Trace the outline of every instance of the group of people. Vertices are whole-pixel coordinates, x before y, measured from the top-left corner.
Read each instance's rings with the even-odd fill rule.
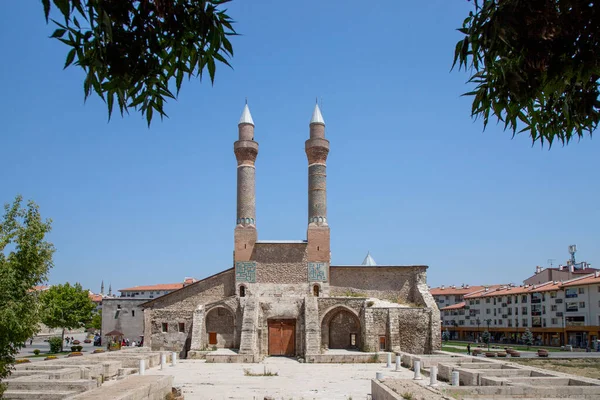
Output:
[[[73,337],[67,337],[69,336],[65,337],[65,339],[64,339],[66,343],[66,345],[70,345],[68,344],[73,343],[74,339]]]

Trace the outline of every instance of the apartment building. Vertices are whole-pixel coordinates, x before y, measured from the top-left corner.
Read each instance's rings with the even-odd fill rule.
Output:
[[[576,347],[596,347],[600,336],[600,270],[593,273],[577,277],[563,282],[553,281],[532,285],[527,284],[519,286],[509,285],[486,286],[465,294],[460,294],[460,302],[455,301],[447,306],[445,295],[442,303],[436,301],[441,311],[442,330],[448,330],[452,339],[475,340],[486,330],[490,332],[495,342],[513,343],[519,341],[527,327],[534,335],[536,344],[550,346],[570,344]],[[430,290],[434,296],[441,296],[445,289],[438,288]]]
[[[183,282],[177,283],[161,284],[140,286],[136,286],[119,290],[121,299],[122,298],[153,299],[180,289],[197,281],[195,278],[190,278],[186,277]]]

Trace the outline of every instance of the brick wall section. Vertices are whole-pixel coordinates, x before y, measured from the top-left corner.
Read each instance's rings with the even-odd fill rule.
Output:
[[[211,303],[233,295],[235,290],[235,280],[233,268],[202,280],[144,304],[145,332],[145,345],[155,350],[179,351],[182,358],[191,346],[193,312],[199,305]],[[185,332],[178,332],[178,325],[181,322],[185,324]],[[168,323],[168,332],[162,332],[162,323]]]
[[[252,260],[257,262],[256,275],[256,283],[262,283],[292,284],[299,283],[307,284],[308,277],[307,260],[307,243],[256,243],[252,256]]]
[[[330,266],[330,296],[342,296],[348,292],[352,292],[364,294],[369,297],[374,297],[395,302],[408,303],[424,306],[423,299],[416,289],[417,283],[426,280],[426,272],[427,266],[354,266],[350,267],[338,266]]]

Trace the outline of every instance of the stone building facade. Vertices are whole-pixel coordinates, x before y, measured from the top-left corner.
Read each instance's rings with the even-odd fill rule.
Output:
[[[146,299],[122,298],[104,298],[102,306],[102,329],[101,331],[103,335],[114,330],[122,332],[125,338],[127,338],[132,342],[134,341],[139,342],[144,332],[144,311],[140,306],[148,300]],[[109,338],[103,337],[103,343],[107,343]]]
[[[428,353],[440,347],[440,314],[426,283],[427,265],[401,266],[356,265],[340,266],[330,265],[330,229],[327,217],[326,166],[330,143],[325,137],[325,124],[318,104],[314,109],[305,146],[308,163],[308,216],[306,240],[278,241],[258,240],[255,197],[255,162],[260,148],[254,138],[254,123],[247,105],[238,124],[239,136],[233,147],[237,162],[237,216],[234,231],[234,260],[231,268],[144,304],[145,345],[153,349],[178,351],[184,356],[221,348],[230,348],[245,359],[257,361],[268,355],[303,356],[322,354],[329,349],[346,349],[360,351],[406,351],[419,354]]]

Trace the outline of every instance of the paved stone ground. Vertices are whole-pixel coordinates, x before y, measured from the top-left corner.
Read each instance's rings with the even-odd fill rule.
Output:
[[[263,400],[266,395],[278,400],[319,399],[367,399],[371,387],[370,380],[376,376],[376,372],[383,372],[385,376],[406,379],[413,378],[413,373],[404,367],[398,372],[394,371],[395,365],[390,369],[385,368],[385,364],[301,364],[292,359],[272,357],[259,364],[234,364],[206,363],[202,360],[180,360],[175,367],[168,366],[164,371],[156,368],[147,371],[147,374],[174,375],[174,385],[182,388],[186,400],[256,399]],[[245,376],[244,369],[257,373],[264,373],[265,369],[273,373],[277,372],[279,376]]]

